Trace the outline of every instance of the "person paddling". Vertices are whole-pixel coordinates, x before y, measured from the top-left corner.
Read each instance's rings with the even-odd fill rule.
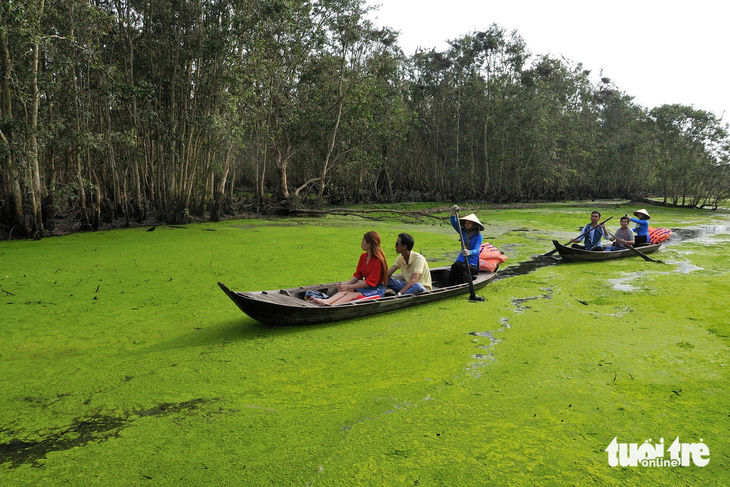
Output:
[[[649,243],[649,224],[648,220],[651,218],[646,209],[642,209],[632,212],[638,218],[630,218],[631,221],[638,225],[634,228],[635,235],[635,243],[638,245]],[[628,217],[628,213],[624,216]]]
[[[591,214],[591,222],[584,227],[579,237],[571,239],[573,249],[574,248],[595,251],[603,251],[604,249],[601,243],[602,238],[609,239],[609,234],[604,223],[599,223],[601,213],[597,211],[593,211]],[[577,245],[582,240],[584,241],[584,245]]]
[[[454,205],[450,218],[453,228],[462,236],[465,248],[463,249],[451,268],[448,280],[448,286],[469,282],[468,271],[473,275],[478,274],[479,253],[483,239],[480,232],[484,230],[484,227],[474,213],[468,215],[457,220],[457,216],[459,207]]]

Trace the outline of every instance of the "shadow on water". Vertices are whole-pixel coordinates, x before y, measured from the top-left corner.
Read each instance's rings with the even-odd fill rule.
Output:
[[[10,468],[16,468],[24,464],[30,463],[35,464],[51,452],[68,450],[75,447],[83,446],[92,441],[104,441],[111,438],[118,437],[120,430],[128,426],[137,419],[153,416],[162,416],[193,411],[212,401],[200,398],[180,403],[164,403],[150,408],[136,410],[122,416],[98,415],[76,419],[73,424],[62,430],[56,431],[38,440],[29,440],[13,439],[4,443],[0,443],[0,464],[10,463]]]
[[[519,262],[519,263],[500,270],[494,280],[495,281],[501,280],[507,278],[521,276],[529,274],[537,270],[542,268],[556,265],[560,263],[560,259],[556,259],[542,256],[537,256],[530,260]]]

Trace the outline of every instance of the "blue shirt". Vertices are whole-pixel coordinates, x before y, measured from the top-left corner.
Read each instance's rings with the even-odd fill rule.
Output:
[[[634,230],[637,236],[641,237],[642,236],[647,236],[647,242],[649,237],[648,232],[649,224],[648,220],[643,220],[635,218],[630,218],[631,221],[636,223],[637,225]]]
[[[609,239],[609,235],[605,234],[601,226],[597,225],[594,229],[589,223],[583,228],[584,242],[585,248],[588,250],[601,245],[602,238]]]
[[[478,267],[479,262],[479,253],[483,240],[481,233],[478,233],[469,240],[463,232],[459,223],[455,216],[450,217],[452,225],[457,232],[463,235],[466,249],[470,251],[470,254],[468,258],[469,265]],[[464,262],[464,256],[460,253],[455,262]]]

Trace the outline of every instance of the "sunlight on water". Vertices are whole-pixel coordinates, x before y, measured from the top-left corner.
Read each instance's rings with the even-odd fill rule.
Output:
[[[638,282],[642,275],[651,274],[648,272],[635,272],[617,279],[608,280],[608,282],[612,284],[615,290],[630,292],[639,289],[637,286],[633,285],[633,283]]]

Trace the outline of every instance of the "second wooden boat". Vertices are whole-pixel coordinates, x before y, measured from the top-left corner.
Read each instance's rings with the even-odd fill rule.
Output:
[[[553,243],[558,253],[565,262],[579,262],[602,261],[635,256],[640,257],[638,253],[630,249],[609,252],[603,251],[589,251],[565,246],[553,239]],[[635,246],[635,248],[644,254],[649,254],[655,252],[661,247],[661,243],[650,244]]]

